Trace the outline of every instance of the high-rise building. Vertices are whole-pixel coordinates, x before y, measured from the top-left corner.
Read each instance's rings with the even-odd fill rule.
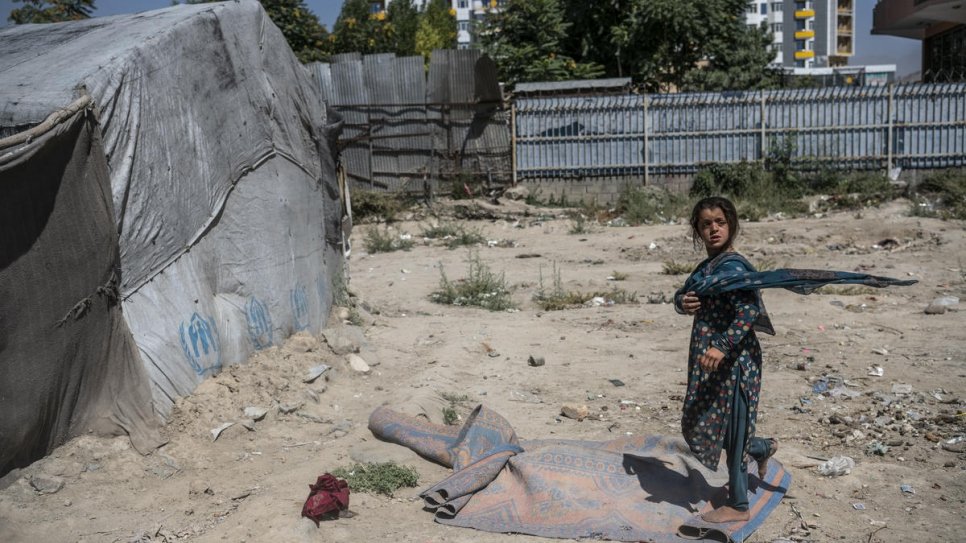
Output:
[[[854,53],[854,19],[853,0],[785,0],[781,1],[751,0],[746,10],[746,23],[755,26],[766,23],[773,36],[772,48],[775,53],[774,64],[789,68],[812,68],[844,66]]]
[[[474,46],[477,42],[475,27],[489,14],[500,9],[505,4],[507,0],[448,0],[456,14],[457,28],[457,48],[464,49]],[[378,11],[378,5],[384,10],[394,0],[373,0],[371,6]],[[414,5],[418,8],[422,9],[428,0],[413,0]]]

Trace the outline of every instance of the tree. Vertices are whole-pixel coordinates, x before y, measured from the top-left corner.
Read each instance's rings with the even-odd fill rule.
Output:
[[[23,7],[13,9],[7,19],[15,24],[42,23],[50,23],[85,19],[90,18],[95,7],[94,0],[12,0],[18,3],[24,3]]]
[[[720,36],[715,37],[709,45],[707,54],[708,62],[706,66],[694,68],[684,76],[683,90],[696,91],[748,90],[754,89],[773,88],[778,84],[777,72],[768,66],[775,56],[770,47],[772,38],[764,22],[761,27],[749,27],[742,25],[730,39],[724,39]]]
[[[334,43],[334,51],[338,53],[356,52],[365,53],[372,52],[370,45],[370,31],[369,2],[365,0],[345,0],[339,15],[333,27]]]
[[[415,36],[415,48],[417,53],[422,55],[428,61],[433,50],[455,48],[457,37],[457,31],[455,11],[451,9],[448,0],[429,0],[425,5],[420,17]]]
[[[564,20],[564,11],[558,0],[510,0],[501,11],[491,14],[486,20],[480,35],[483,48],[497,63],[501,80],[511,85],[519,82],[593,78],[603,73],[603,68],[599,64],[578,62],[574,58],[563,53],[561,44],[573,24]]]
[[[416,36],[419,26],[420,14],[412,0],[394,0],[387,9],[387,18],[390,25],[389,32],[392,51],[399,56],[410,56],[416,54]]]

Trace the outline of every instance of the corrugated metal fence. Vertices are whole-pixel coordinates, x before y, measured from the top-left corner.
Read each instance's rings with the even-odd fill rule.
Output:
[[[434,51],[427,78],[421,57],[398,58],[391,55],[339,55],[329,64],[315,64],[325,99],[346,119],[342,139],[342,161],[354,185],[378,190],[409,191],[437,188],[440,183],[467,180],[504,185],[521,181],[550,182],[561,179],[625,179],[651,183],[655,177],[693,175],[702,164],[765,160],[773,148],[791,141],[792,159],[807,168],[822,165],[859,170],[928,169],[966,166],[966,84],[908,84],[877,87],[842,87],[718,93],[642,95],[627,91],[573,95],[517,95],[509,107],[503,104],[493,61],[474,50]]]
[[[337,55],[331,64],[314,64],[324,98],[344,119],[344,129],[341,137],[342,163],[353,185],[374,190],[419,191],[438,188],[440,183],[467,180],[504,185],[510,183],[510,132],[493,62],[476,50],[441,50],[433,53],[427,76],[422,57],[396,57],[390,54],[368,55],[351,54]]]
[[[823,163],[851,169],[880,169],[900,167],[914,170],[966,166],[966,84],[912,84],[883,87],[854,87],[690,94],[554,96],[518,96],[514,102],[515,180],[550,180],[563,178],[630,177],[647,181],[650,176],[692,174],[704,163],[764,160],[773,146],[792,140],[793,159],[812,166]]]

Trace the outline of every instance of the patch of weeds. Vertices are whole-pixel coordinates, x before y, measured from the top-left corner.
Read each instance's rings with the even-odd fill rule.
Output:
[[[576,291],[568,291],[563,288],[560,276],[560,272],[554,260],[553,265],[553,286],[548,290],[544,285],[544,280],[541,267],[537,292],[533,295],[533,299],[542,310],[549,311],[555,311],[562,310],[583,305],[594,298],[603,298],[613,304],[622,304],[635,302],[637,298],[636,292],[630,293],[623,289],[612,289],[608,291],[600,291],[587,293]]]
[[[623,190],[616,205],[616,211],[628,223],[632,225],[659,223],[664,223],[675,220],[679,217],[689,217],[691,204],[686,196],[671,193],[664,189],[659,189],[652,187],[635,187],[627,185]]]
[[[663,262],[662,273],[666,275],[675,275],[688,274],[692,271],[693,267],[690,263],[684,262],[678,262],[672,259]]]
[[[869,295],[873,294],[877,291],[872,287],[857,285],[840,286],[834,285],[824,285],[813,292],[816,294],[829,295],[852,296]]]
[[[728,164],[713,163],[702,166],[696,176],[690,192],[691,196],[695,198],[718,195],[725,195],[734,201],[740,219],[750,221],[758,221],[772,213],[779,212],[794,216],[808,212],[807,204],[800,200],[801,189],[789,190],[786,185],[790,186],[797,182],[797,177],[791,175],[787,165],[784,161],[778,161],[772,164],[774,168],[782,165],[774,175],[758,163],[743,161],[738,163]]]
[[[393,462],[377,463],[356,464],[348,468],[337,468],[332,473],[335,477],[346,480],[350,489],[355,492],[371,493],[380,494],[391,497],[396,490],[403,487],[415,487],[418,483],[418,472],[411,466],[401,466]]]
[[[450,406],[442,408],[443,417],[443,421],[445,425],[455,425],[459,420],[459,416],[454,408]]]
[[[440,266],[441,277],[438,290],[432,293],[430,297],[433,302],[447,305],[466,306],[475,306],[494,311],[502,311],[515,308],[503,274],[496,275],[480,258],[478,254],[471,251],[469,256],[467,277],[452,282],[448,279],[442,266]]]
[[[760,272],[772,270],[776,269],[778,266],[777,261],[774,259],[768,257],[757,260],[754,264],[755,269]]]
[[[614,270],[608,279],[615,281],[625,281],[628,277],[628,273],[621,272]]]
[[[462,420],[457,411],[457,407],[459,407],[470,398],[464,394],[444,393],[446,392],[439,395],[450,404],[442,409],[443,419],[444,424],[449,425],[453,425]]]
[[[410,239],[405,239],[392,233],[387,229],[383,228],[373,227],[366,232],[364,240],[364,245],[368,253],[372,254],[384,252],[391,252],[399,250],[410,250],[415,243]]]
[[[422,236],[429,239],[440,239],[445,241],[445,245],[451,249],[464,246],[470,246],[485,243],[486,239],[481,230],[475,227],[467,227],[461,224],[455,223],[443,224],[426,228],[421,233]]]
[[[571,217],[571,225],[568,233],[572,235],[581,235],[591,233],[592,229],[586,217],[580,213],[574,213]]]
[[[369,222],[377,222],[381,221],[390,222],[394,221],[398,215],[412,203],[409,197],[395,193],[371,191],[357,191],[352,193],[351,201],[353,221],[358,224]]]
[[[912,216],[935,217],[946,219],[966,219],[966,170],[958,169],[950,169],[929,176],[917,185],[910,193],[910,199],[914,202],[911,212]]]

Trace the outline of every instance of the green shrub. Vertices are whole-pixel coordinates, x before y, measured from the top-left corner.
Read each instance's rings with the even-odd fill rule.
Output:
[[[616,288],[606,291],[585,292],[573,291],[568,291],[563,288],[559,270],[554,260],[553,267],[553,286],[548,290],[544,285],[544,280],[541,266],[540,271],[538,291],[533,295],[533,299],[542,310],[549,311],[556,311],[583,305],[594,298],[601,297],[615,304],[623,304],[636,302],[637,298],[636,292],[628,292],[623,289]]]
[[[670,259],[663,262],[662,273],[666,275],[673,275],[688,274],[692,271],[693,267],[691,264],[683,262],[677,262],[672,259]]]
[[[374,227],[367,230],[364,240],[364,245],[367,251],[371,254],[383,252],[392,252],[398,250],[407,250],[411,249],[414,243],[411,239],[403,239],[399,236],[392,233],[387,229],[383,228]]]
[[[372,221],[377,222],[381,221],[392,222],[411,202],[409,197],[393,193],[372,191],[357,191],[352,193],[351,202],[353,221],[359,224]]]
[[[468,273],[467,277],[454,282],[448,279],[441,264],[440,267],[441,278],[438,290],[431,294],[431,300],[441,304],[461,306],[475,306],[494,311],[502,311],[514,308],[510,293],[503,274],[498,275],[494,274],[478,255],[471,252],[469,258]]]
[[[442,239],[446,242],[446,246],[451,249],[464,246],[470,246],[486,242],[486,239],[481,230],[475,227],[469,228],[461,224],[450,223],[426,228],[420,233],[423,237],[431,239]]]
[[[912,214],[918,216],[932,216],[947,219],[966,219],[966,170],[958,169],[949,169],[927,177],[910,191],[910,197],[913,201]]]
[[[673,194],[665,190],[652,187],[638,187],[627,185],[623,190],[617,202],[616,211],[628,223],[633,225],[668,222],[679,217],[689,217],[691,205],[686,196]]]
[[[332,473],[335,477],[346,480],[350,489],[355,492],[372,493],[380,494],[392,497],[395,491],[403,487],[415,487],[418,483],[418,472],[410,466],[401,466],[393,462],[377,463],[356,464],[348,468],[337,468]]]

